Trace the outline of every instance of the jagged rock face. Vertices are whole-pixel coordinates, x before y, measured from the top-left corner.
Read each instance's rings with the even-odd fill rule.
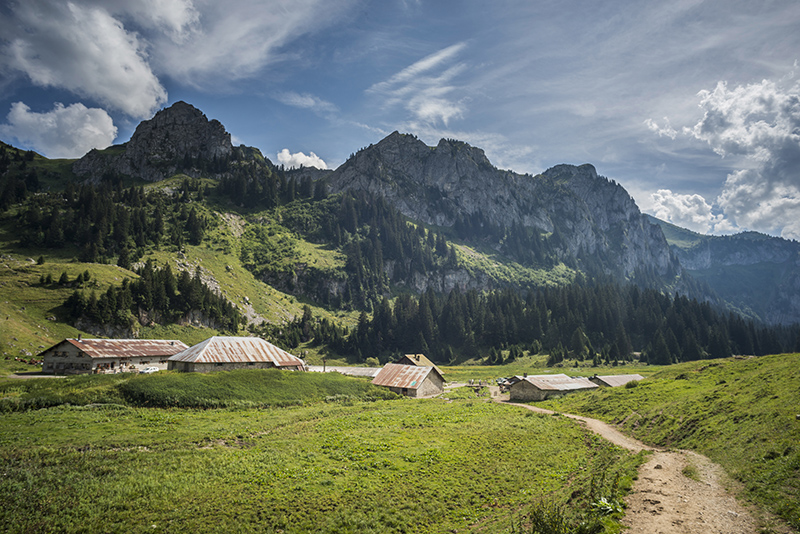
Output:
[[[691,270],[700,270],[712,268],[717,266],[752,265],[763,263],[785,263],[800,253],[800,244],[780,238],[776,238],[754,232],[747,232],[731,236],[708,236],[695,246],[688,249],[674,247],[681,262],[684,267]]]
[[[599,176],[591,165],[559,165],[538,176],[522,175],[493,167],[482,150],[457,141],[441,140],[436,147],[429,147],[413,136],[394,132],[376,145],[362,150],[328,176],[330,191],[365,190],[383,196],[407,216],[427,224],[445,227],[452,226],[458,217],[480,213],[494,224],[508,227],[517,224],[549,233],[557,227],[564,237],[565,255],[602,254],[607,258],[606,267],[611,274],[628,277],[639,267],[648,266],[661,275],[680,272],[680,264],[671,253],[661,230],[643,216],[633,200],[622,187]]]
[[[695,241],[692,246],[671,245],[684,268],[690,271],[692,275],[702,279],[724,299],[738,308],[756,316],[769,323],[788,324],[800,321],[800,243],[755,232],[747,232],[729,236],[704,236],[696,234],[692,236]]]
[[[170,107],[160,111],[150,120],[141,122],[130,140],[120,148],[125,147],[122,153],[92,150],[73,165],[73,172],[79,176],[83,176],[96,181],[108,173],[138,177],[150,181],[158,181],[173,175],[179,168],[192,175],[191,162],[199,159],[210,161],[228,157],[233,149],[230,135],[218,120],[209,120],[201,111],[184,102],[177,102]]]

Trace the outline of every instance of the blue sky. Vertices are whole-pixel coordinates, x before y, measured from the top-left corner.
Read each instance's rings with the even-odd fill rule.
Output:
[[[749,229],[800,240],[800,4],[796,0],[628,2],[597,0],[459,2],[444,0],[225,0],[28,0],[0,2],[0,140],[53,157],[79,157],[91,148],[127,141],[138,123],[179,99],[190,103],[224,124],[236,142],[256,147],[276,163],[337,167],[351,154],[396,130],[412,133],[431,146],[443,137],[459,139],[482,148],[497,167],[535,174],[558,163],[592,163],[601,174],[622,183],[644,211],[702,233],[729,233]]]

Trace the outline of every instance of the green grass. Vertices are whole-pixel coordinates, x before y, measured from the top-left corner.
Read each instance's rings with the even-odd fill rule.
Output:
[[[614,366],[609,365],[593,366],[591,360],[579,362],[574,360],[567,361],[562,365],[550,367],[546,366],[547,354],[531,355],[527,352],[525,357],[509,364],[499,365],[485,365],[475,362],[470,362],[460,365],[439,365],[448,381],[453,382],[465,382],[470,379],[479,380],[490,380],[517,375],[550,374],[564,373],[573,376],[582,376],[628,374],[639,374],[643,376],[648,376],[659,371],[662,367],[645,365],[637,362]],[[507,357],[509,351],[503,351],[503,356]]]
[[[587,415],[615,423],[628,433],[650,444],[691,449],[705,454],[744,484],[747,497],[779,515],[796,529],[800,529],[800,424],[798,404],[800,385],[800,353],[755,358],[704,361],[681,364],[665,368],[633,388],[608,388],[541,404],[555,410]]]
[[[479,250],[473,247],[453,243],[460,265],[474,277],[486,276],[495,283],[502,285],[508,284],[523,287],[555,286],[568,284],[574,281],[575,271],[562,264],[557,265],[549,269],[541,269],[524,266],[507,258],[500,256],[494,251],[488,248]]]
[[[346,401],[383,399],[396,397],[387,390],[372,385],[370,381],[336,374],[296,373],[277,370],[262,370],[254,369],[204,374],[196,373],[161,372],[151,375],[127,373],[112,375],[88,375],[30,380],[8,380],[0,383],[0,411],[15,411],[56,406],[65,404],[78,405],[109,403],[132,406],[200,408],[243,408],[281,406],[327,401]]]
[[[628,487],[641,458],[608,445],[565,418],[545,416],[494,403],[462,401],[453,403],[407,400],[327,404],[267,410],[195,410],[68,406],[0,415],[0,463],[4,470],[0,489],[0,521],[9,532],[326,532],[390,533],[395,532],[504,532],[537,501],[546,496],[575,510],[589,511],[591,501],[614,491],[610,483],[591,491],[603,474],[621,481],[621,488]]]

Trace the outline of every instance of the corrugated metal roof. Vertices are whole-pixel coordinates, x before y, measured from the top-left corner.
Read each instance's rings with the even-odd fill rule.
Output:
[[[416,366],[391,363],[387,363],[372,381],[373,384],[381,386],[399,388],[416,389],[420,387],[429,373],[437,371],[432,367],[420,367]]]
[[[607,375],[601,376],[599,375],[592,377],[592,380],[598,380],[610,387],[615,387],[624,386],[627,382],[642,380],[645,378],[638,374],[629,374],[627,375]]]
[[[114,339],[66,339],[61,343],[70,343],[92,358],[120,358],[149,356],[156,357],[170,356],[189,348],[182,341],[174,340]]]
[[[368,367],[326,366],[316,365],[318,366],[308,366],[308,371],[313,372],[337,372],[344,375],[353,376],[370,377],[374,378],[380,372],[381,368]]]
[[[214,336],[169,358],[170,361],[176,361],[196,363],[231,363],[254,362],[271,362],[278,367],[285,367],[304,368],[304,362],[295,356],[260,338],[254,337],[236,337]]]
[[[564,374],[559,374],[555,375],[532,375],[523,379],[541,390],[560,391],[568,391],[584,389],[590,389],[600,387],[587,378],[581,377],[570,377]]]

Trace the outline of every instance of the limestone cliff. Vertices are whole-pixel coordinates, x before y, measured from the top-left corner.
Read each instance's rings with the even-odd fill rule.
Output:
[[[671,253],[660,229],[649,222],[641,213],[633,200],[621,186],[598,175],[591,165],[558,165],[537,176],[525,175],[496,168],[489,161],[482,150],[462,142],[442,139],[436,147],[429,147],[415,137],[394,132],[376,145],[361,150],[327,177],[330,191],[366,190],[383,196],[409,218],[427,224],[443,227],[452,227],[458,218],[478,214],[493,224],[508,227],[516,224],[545,233],[559,232],[561,237],[561,254],[565,257],[595,257],[607,274],[623,278],[630,278],[638,268],[647,267],[659,276],[672,277],[680,272],[680,264]]]
[[[740,310],[770,323],[787,324],[800,321],[800,243],[755,232],[748,232],[727,236],[712,236],[699,234],[653,218],[661,227],[671,247],[684,267],[695,277],[707,283],[720,297]]]
[[[125,144],[101,151],[92,150],[73,165],[73,172],[94,182],[108,175],[120,175],[131,176],[157,182],[174,174],[179,170],[193,176],[199,175],[201,162],[211,162],[229,157],[232,151],[231,137],[220,122],[208,119],[201,111],[184,102],[178,102],[160,111],[151,119],[140,123],[129,141]]]

